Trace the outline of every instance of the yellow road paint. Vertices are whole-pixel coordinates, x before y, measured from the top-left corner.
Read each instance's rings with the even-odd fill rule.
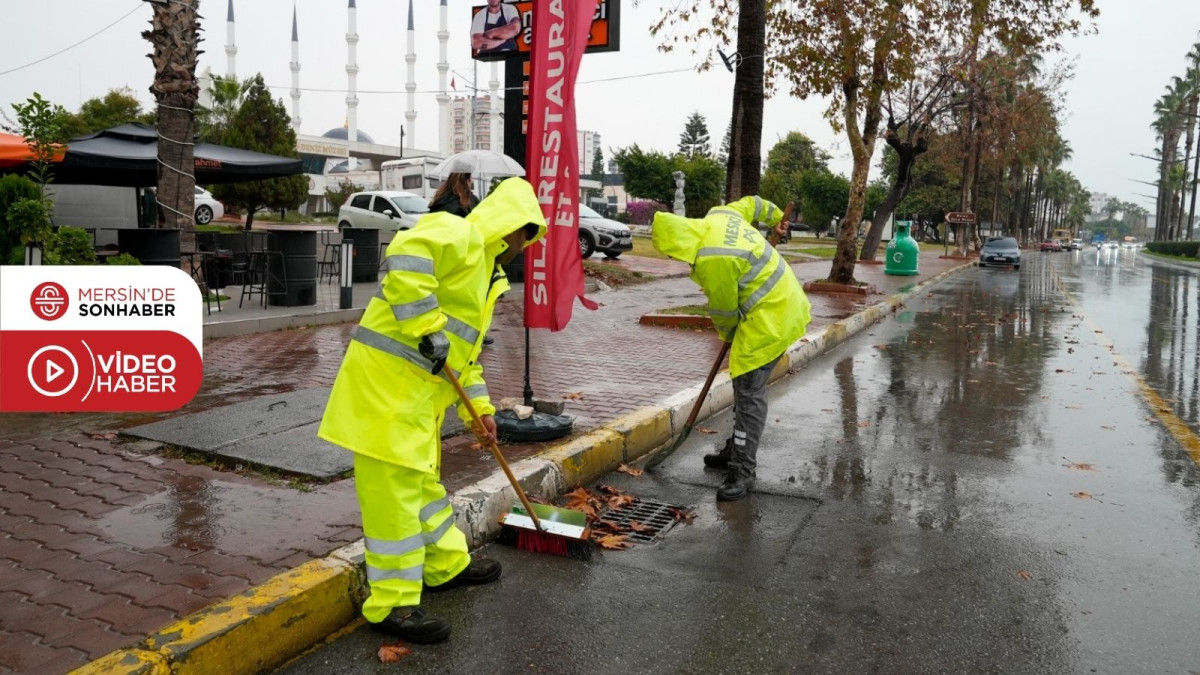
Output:
[[[1080,304],[1065,286],[1055,270],[1051,267],[1051,273],[1059,290],[1077,311],[1078,315],[1100,343],[1107,348],[1119,368],[1136,383],[1143,400],[1167,431],[1181,446],[1196,464],[1200,466],[1200,437],[1187,424],[1184,420],[1177,416],[1169,405],[1158,393],[1119,352],[1114,342],[1084,314]]]

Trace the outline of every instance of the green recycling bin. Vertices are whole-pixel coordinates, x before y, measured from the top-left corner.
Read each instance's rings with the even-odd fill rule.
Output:
[[[910,276],[918,274],[919,258],[920,249],[918,243],[910,236],[910,223],[896,223],[894,236],[886,248],[885,274],[893,275]]]

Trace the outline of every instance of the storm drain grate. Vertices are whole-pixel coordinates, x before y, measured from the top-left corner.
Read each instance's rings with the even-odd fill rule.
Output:
[[[636,543],[654,543],[661,539],[678,521],[674,513],[685,508],[650,499],[636,498],[631,504],[617,508],[609,508],[599,514],[599,518],[610,521],[619,526],[622,533],[627,534],[629,541]],[[642,526],[635,529],[629,523],[635,522]]]

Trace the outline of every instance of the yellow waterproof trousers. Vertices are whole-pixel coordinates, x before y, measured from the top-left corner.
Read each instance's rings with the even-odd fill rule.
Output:
[[[455,525],[453,511],[445,489],[440,483],[438,474],[424,473],[355,453],[355,481],[362,517],[366,551],[365,560],[370,593],[363,607],[363,616],[372,623],[382,621],[395,607],[417,607],[420,602],[423,582],[435,586],[449,581],[468,566],[470,559],[465,536]]]

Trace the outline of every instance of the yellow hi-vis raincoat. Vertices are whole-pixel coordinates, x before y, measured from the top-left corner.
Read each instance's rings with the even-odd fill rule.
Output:
[[[779,224],[783,217],[783,210],[770,201],[757,196],[747,196],[729,204],[716,206],[709,210],[707,216],[716,213],[732,213],[738,215],[745,221],[755,227],[764,236],[768,236],[769,231]]]
[[[537,224],[538,234],[529,243],[539,240],[548,229],[531,185],[518,177],[504,181],[464,219],[447,213],[428,214],[409,230],[398,233],[386,249],[386,276],[354,332],[336,379],[317,435],[355,453],[355,473],[366,544],[366,567],[371,593],[362,611],[371,622],[381,621],[394,608],[418,605],[423,582],[436,586],[454,577],[470,563],[465,538],[454,526],[454,516],[440,478],[440,433],[444,412],[456,399],[456,393],[444,376],[430,374],[432,364],[418,352],[421,336],[443,331],[451,342],[447,367],[455,370],[479,415],[494,414],[478,359],[497,299],[510,286],[494,261],[508,247],[502,238],[529,223]],[[465,406],[459,405],[459,417],[470,424]]]
[[[736,209],[717,207],[702,219],[691,219],[664,212],[655,214],[652,231],[653,246],[662,253],[692,265],[691,279],[700,285],[708,298],[708,310],[722,340],[732,343],[729,375],[736,377],[773,361],[805,333],[810,317],[810,304],[794,273],[778,253]],[[736,204],[759,198],[745,198]]]

